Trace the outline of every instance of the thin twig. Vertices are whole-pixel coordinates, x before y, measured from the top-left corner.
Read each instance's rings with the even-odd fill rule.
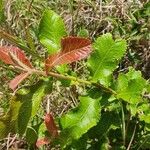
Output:
[[[139,145],[137,150],[140,150],[143,145],[149,140],[149,137],[148,137]]]
[[[129,150],[133,141],[135,135],[136,127],[136,123],[135,125],[131,139],[127,148],[127,150]]]
[[[50,99],[48,97],[47,102],[47,111],[46,109],[47,112],[45,113],[49,114],[50,112]]]
[[[121,103],[122,117],[122,133],[123,143],[125,147],[126,141],[126,130],[125,127],[126,129],[125,124],[125,118],[124,113],[123,104]]]
[[[48,75],[54,77],[61,79],[70,80],[77,82],[82,83],[89,85],[92,85],[103,90],[108,93],[110,93],[114,95],[118,94],[112,89],[108,87],[106,87],[103,85],[99,83],[96,83],[92,81],[89,81],[81,79],[71,76],[65,75],[67,76],[53,72],[48,72]],[[40,75],[47,76],[46,73],[47,72],[37,70],[33,70],[32,72]]]
[[[14,136],[9,144],[9,147],[7,148],[11,147],[15,140],[16,140],[17,134],[14,135],[16,136]]]
[[[8,150],[9,148],[10,134],[10,133],[8,134],[7,143],[7,147],[6,145],[7,148],[6,149]]]

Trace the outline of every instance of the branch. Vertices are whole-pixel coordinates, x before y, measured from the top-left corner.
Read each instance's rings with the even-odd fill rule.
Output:
[[[67,76],[56,73],[52,72],[48,72],[48,75],[56,78],[68,80],[71,80],[79,83],[83,83],[89,85],[95,86],[95,87],[99,88],[108,93],[110,93],[114,95],[118,94],[112,89],[108,87],[106,87],[103,85],[99,83],[96,83],[94,82],[81,79],[71,76],[65,75]],[[37,70],[33,70],[33,73],[39,74],[40,75],[47,76],[46,73],[47,72]]]

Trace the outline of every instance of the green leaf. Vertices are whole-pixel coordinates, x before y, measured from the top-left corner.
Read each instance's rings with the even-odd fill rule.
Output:
[[[0,0],[0,25],[4,20],[4,13],[3,0]]]
[[[100,116],[100,106],[98,98],[97,100],[87,97],[80,97],[80,102],[79,106],[71,111],[67,114],[63,116],[60,120],[60,123],[62,127],[62,130],[60,138],[61,141],[60,141],[63,146],[69,145],[73,140],[77,140],[78,139],[84,134],[91,128],[96,125],[99,120]]]
[[[150,103],[146,102],[144,103],[143,103],[137,108],[139,116],[139,119],[142,121],[146,121],[144,122],[150,124],[150,113],[149,104]]]
[[[111,126],[113,126],[117,128],[120,126],[120,121],[121,121],[118,114],[114,111],[107,111],[101,114],[101,118],[97,125],[90,130],[89,133],[89,137],[93,138],[97,138],[102,139],[107,133],[111,128]]]
[[[39,37],[40,41],[48,50],[49,54],[52,54],[58,51],[59,49],[60,51],[60,46],[61,38],[67,35],[63,21],[60,16],[51,10],[49,10],[47,9],[43,14],[39,27]]]
[[[39,108],[41,102],[43,98],[47,93],[51,92],[52,88],[52,82],[50,80],[52,79],[44,81],[40,81],[35,85],[31,87],[27,87],[29,88],[28,89],[30,88],[30,93],[29,93],[26,95],[17,95],[17,99],[21,101],[22,101],[22,105],[19,112],[18,117],[18,128],[19,134],[23,134],[25,131],[27,126],[30,119],[31,118],[33,118],[36,114]]]
[[[31,127],[28,127],[26,133],[26,141],[30,144],[34,144],[36,141],[38,137],[37,133],[35,129]]]
[[[88,38],[89,37],[89,33],[87,29],[83,28],[81,28],[77,34],[79,37],[83,37]]]
[[[35,116],[39,108],[41,102],[43,98],[47,93],[51,92],[52,88],[52,84],[51,79],[50,80],[42,81],[40,81],[36,84],[30,87],[25,87],[27,88],[26,92],[23,92],[23,90],[19,91],[18,92],[10,101],[10,106],[9,110],[6,115],[0,118],[0,138],[3,138],[7,136],[9,132],[13,133],[17,133],[17,132],[22,135],[25,131],[27,126],[30,119]]]
[[[105,85],[109,85],[109,82],[111,75],[116,68],[117,68],[119,61],[123,56],[125,52],[127,46],[126,45],[126,41],[124,40],[119,39],[114,41],[111,34],[107,33],[108,34],[105,34],[100,37],[95,41],[94,46],[95,51],[94,52],[91,56],[89,60],[89,64],[93,74],[92,80],[95,81],[99,80],[101,84]]]
[[[118,100],[120,98],[128,102],[128,103],[135,104],[141,101],[142,99],[142,93],[146,85],[146,81],[143,77],[142,79],[141,73],[140,71],[136,71],[132,68],[130,68],[128,73],[125,74],[121,73],[118,78],[117,89],[117,96]]]
[[[141,137],[139,142],[138,143],[137,150],[140,146],[140,150],[141,149],[145,150],[150,148],[150,134],[149,133],[145,135],[144,135]]]
[[[148,93],[150,93],[150,81],[147,81],[147,83],[146,88]]]
[[[67,150],[87,150],[87,147],[89,147],[88,142],[87,144],[88,136],[85,134],[78,140],[73,141],[71,145],[69,145],[64,149]]]
[[[43,123],[39,126],[38,133],[38,138],[42,138],[48,135],[46,133],[47,129],[45,125],[45,123]]]
[[[17,128],[16,123],[19,112],[19,110],[21,106],[21,102],[16,100],[16,97],[15,96],[11,98],[10,102],[10,106],[9,110],[6,115],[0,118],[0,139],[5,138],[8,134],[8,133],[12,132],[13,133],[15,132]]]

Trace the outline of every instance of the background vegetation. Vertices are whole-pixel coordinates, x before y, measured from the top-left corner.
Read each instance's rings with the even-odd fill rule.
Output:
[[[69,35],[76,35],[84,37],[89,37],[93,41],[102,34],[109,32],[112,34],[114,39],[121,38],[127,40],[128,47],[125,55],[120,62],[118,67],[114,72],[114,77],[118,77],[119,72],[127,73],[129,66],[141,71],[143,76],[147,81],[150,77],[150,20],[150,4],[148,1],[140,0],[135,1],[125,0],[127,1],[119,0],[57,0],[6,0],[4,1],[0,0],[0,36],[2,31],[4,31],[27,42],[29,47],[37,50],[41,57],[45,55],[45,49],[39,43],[37,38],[38,32],[38,26],[45,9],[49,8],[58,14],[61,15],[64,21]],[[78,97],[86,91],[85,85],[79,85],[77,84],[69,86],[68,81],[64,83],[57,81],[53,85],[53,91],[49,94],[48,92],[41,105],[38,113],[33,120],[31,124],[33,125],[43,118],[43,115],[46,111],[47,100],[50,100],[49,108],[55,117],[61,116],[78,105],[79,101]],[[94,136],[95,140],[100,134],[104,134],[99,141],[88,141],[89,145],[93,145],[93,149],[97,149],[98,143],[102,149],[125,149],[120,138],[121,134],[117,124],[118,120],[114,118],[110,123],[108,117],[113,118],[116,114],[115,110],[118,106],[108,104],[107,108],[110,111],[104,112],[98,127],[100,130],[96,129],[92,129],[88,132],[94,133],[94,131],[99,131],[99,133],[91,134],[91,140]],[[145,119],[143,122],[128,112],[129,110],[127,104],[123,102],[125,114],[125,122],[128,127],[126,142],[126,148],[137,149],[145,149],[150,147],[150,130],[149,126],[150,120],[146,126]],[[7,110],[9,106],[9,100],[13,93],[8,87],[8,82],[14,77],[17,72],[11,71],[13,69],[0,61],[0,115],[1,117]],[[20,138],[18,135],[13,135],[9,134],[8,136],[0,141],[0,146],[3,149],[14,147],[27,149],[33,147],[24,136]],[[73,63],[69,65],[70,70],[69,74],[85,79],[90,75],[86,65],[86,60],[81,60],[83,61]],[[36,75],[32,75],[28,80],[24,81],[20,87],[32,85],[40,79]],[[68,147],[68,149],[81,149],[86,138],[82,137],[79,142],[74,143],[73,147]],[[32,57],[32,61],[37,68],[45,66],[37,60],[36,57]],[[1,45],[10,45],[9,37],[6,39],[1,36]],[[135,129],[137,134],[134,135],[135,140],[133,146],[129,145],[132,137],[132,134]],[[149,92],[143,96],[149,103],[150,97]],[[48,150],[49,145],[43,148]],[[53,149],[59,149],[58,145]],[[148,111],[149,107],[144,109]],[[141,107],[147,107],[142,105]],[[142,130],[145,128],[148,130]],[[30,58],[31,56],[27,53]]]

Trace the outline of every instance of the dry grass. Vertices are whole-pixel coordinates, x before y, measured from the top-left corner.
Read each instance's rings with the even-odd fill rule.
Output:
[[[71,0],[30,0],[5,0],[5,12],[6,20],[1,26],[5,31],[23,39],[26,40],[26,29],[31,28],[30,32],[35,42],[36,48],[41,50],[41,47],[39,47],[38,42],[36,38],[38,31],[38,26],[43,10],[49,7],[53,10],[60,14],[63,18],[67,28],[70,35],[77,35],[80,30],[84,29],[88,30],[90,38],[93,40],[100,35],[107,32],[111,32],[114,37],[121,37],[127,39],[129,44],[128,51],[127,55],[120,65],[120,69],[126,69],[130,65],[134,66],[142,71],[144,76],[148,79],[150,76],[150,44],[148,40],[149,36],[148,31],[150,28],[148,24],[150,21],[146,15],[144,19],[144,17],[139,15],[134,18],[134,16],[140,9],[143,10],[148,0],[142,1],[139,0],[134,2],[129,0],[124,1],[122,0],[97,0],[93,1],[85,0],[77,0],[73,2],[73,4]],[[64,114],[68,109],[77,105],[78,101],[78,95],[84,93],[84,87],[72,86],[70,89],[66,88],[62,88],[59,81],[54,85],[54,89],[51,95],[48,95],[42,107],[45,108],[47,99],[50,99],[50,105],[51,111],[55,113],[53,114],[58,116]],[[14,75],[5,69],[1,69],[3,64],[0,64],[0,80],[1,84],[0,89],[0,99],[4,100],[0,102],[1,108],[6,109],[8,104],[9,91],[6,85],[10,78]],[[80,76],[82,71],[85,78],[87,72],[84,66],[84,62],[80,63],[77,63],[73,69]],[[12,141],[14,137],[9,137],[5,138],[2,145],[5,149],[9,147],[8,143]],[[23,142],[15,136],[14,144],[13,142],[10,146],[15,145],[18,141]],[[1,40],[1,45],[8,44],[5,40]],[[0,112],[1,115],[1,109]]]

